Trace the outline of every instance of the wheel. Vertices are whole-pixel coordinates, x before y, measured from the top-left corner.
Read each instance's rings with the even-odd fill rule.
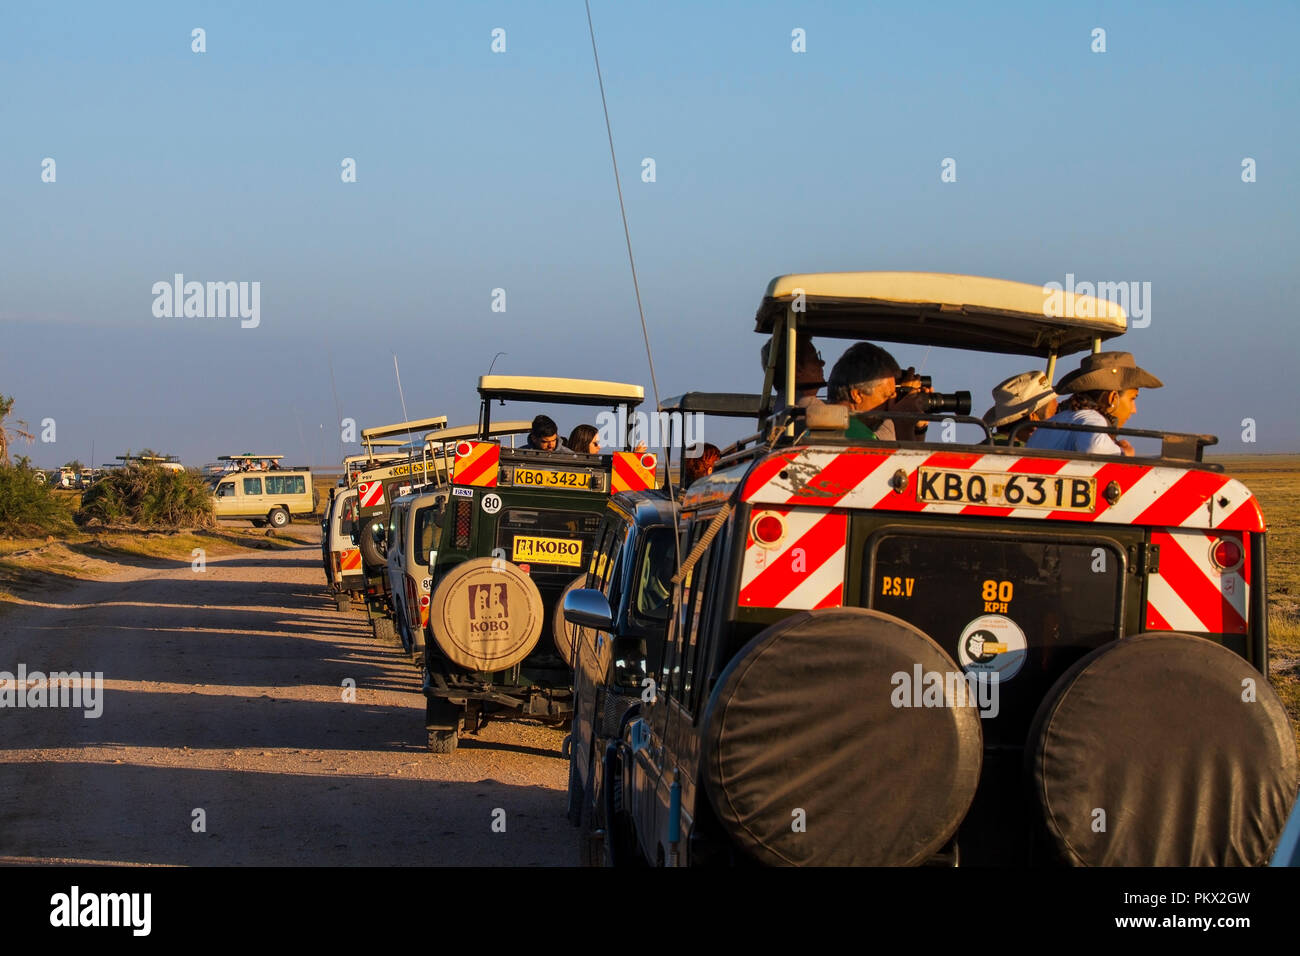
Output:
[[[278,529],[287,526],[290,522],[290,516],[288,512],[282,508],[276,507],[270,511],[267,518],[267,522],[274,528]]]
[[[429,752],[441,754],[449,754],[454,752],[457,745],[458,727],[460,720],[460,709],[443,698],[429,697],[426,700],[426,728]]]
[[[350,610],[351,602],[350,595],[346,592],[336,592],[335,597],[337,610],[344,612]]]
[[[264,527],[266,524],[266,519],[252,519],[251,523],[253,527],[258,528]]]
[[[372,628],[376,639],[383,642],[392,643],[396,642],[396,633],[393,626],[393,621],[389,618],[385,616],[376,616],[372,618]]]
[[[454,728],[450,730],[428,729],[428,749],[431,753],[448,755],[454,753],[457,747],[457,732]]]

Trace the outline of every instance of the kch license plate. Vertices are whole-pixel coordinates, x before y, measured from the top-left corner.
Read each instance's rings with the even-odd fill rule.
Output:
[[[576,539],[550,538],[534,536],[516,535],[513,540],[511,561],[557,564],[566,566],[579,567],[582,563],[583,541]]]
[[[585,473],[545,469],[532,469],[516,467],[514,471],[513,483],[517,486],[552,487],[578,488],[585,489],[590,487],[591,476]]]
[[[1096,480],[1090,477],[997,473],[923,467],[918,469],[917,501],[926,504],[935,503],[985,506],[1003,508],[1025,508],[1043,510],[1091,513],[1096,510]]]

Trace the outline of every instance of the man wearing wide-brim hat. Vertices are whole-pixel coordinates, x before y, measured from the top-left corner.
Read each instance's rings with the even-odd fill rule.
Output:
[[[1056,386],[1057,393],[1070,396],[1063,409],[1048,421],[1069,424],[1122,427],[1135,412],[1138,389],[1163,387],[1161,380],[1137,365],[1132,354],[1125,352],[1103,352],[1085,356],[1079,369],[1065,376]],[[1038,428],[1026,443],[1026,447],[1110,455],[1134,455],[1130,442],[1101,433]]]
[[[993,388],[992,393],[995,403],[983,416],[984,423],[995,430],[994,439],[995,444],[1008,444],[1016,426],[1027,420],[1040,421],[1052,417],[1058,411],[1058,396],[1051,386],[1045,373],[1040,371],[1029,371],[1010,377]],[[1016,435],[1016,444],[1023,444],[1035,429],[1031,427],[1024,427]]]

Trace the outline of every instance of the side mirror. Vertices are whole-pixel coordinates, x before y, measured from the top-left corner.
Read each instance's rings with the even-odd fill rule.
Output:
[[[612,628],[612,613],[608,602],[604,594],[598,590],[590,589],[577,589],[570,592],[565,596],[563,606],[563,615],[566,622],[577,626],[606,631]]]

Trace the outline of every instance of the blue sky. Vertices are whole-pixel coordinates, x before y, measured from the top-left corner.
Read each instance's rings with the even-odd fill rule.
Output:
[[[8,4],[0,17],[0,321],[0,393],[17,396],[17,417],[57,422],[57,442],[23,448],[43,467],[151,446],[195,464],[250,447],[317,463],[340,459],[339,417],[367,426],[401,419],[391,354],[398,353],[409,414],[473,418],[476,380],[500,350],[495,371],[649,382],[582,3],[311,3]],[[1143,394],[1133,425],[1218,433],[1223,451],[1296,451],[1300,443],[1296,357],[1297,72],[1291,44],[1300,22],[1296,5],[1090,4],[594,3],[592,8],[661,394],[697,389],[755,391],[760,383],[753,315],[767,280],[785,272],[894,269],[971,273],[1038,283],[1065,280],[1151,282],[1151,323],[1120,340],[1168,385]],[[236,318],[155,318],[151,286],[178,273],[188,280],[261,282],[261,325],[244,330]],[[1033,362],[898,347],[903,364],[924,362],[939,388],[970,388],[980,413],[993,383]],[[1256,420],[1258,442],[1241,444],[1241,419]],[[586,416],[575,408],[556,415],[564,432]],[[939,181],[943,158],[956,159],[957,182]],[[1106,29],[1106,53],[1090,52],[1094,27]],[[340,181],[343,158],[356,159],[357,182]],[[792,29],[806,30],[807,53],[791,52]],[[1257,182],[1241,182],[1242,158],[1256,160]],[[192,28],[206,30],[206,53],[191,52]],[[642,158],[656,160],[656,182],[641,182]],[[506,313],[491,311],[492,289],[506,289]],[[56,182],[41,182],[43,158],[56,160]],[[506,30],[506,53],[491,52],[492,31]],[[820,343],[829,362],[849,343]]]

